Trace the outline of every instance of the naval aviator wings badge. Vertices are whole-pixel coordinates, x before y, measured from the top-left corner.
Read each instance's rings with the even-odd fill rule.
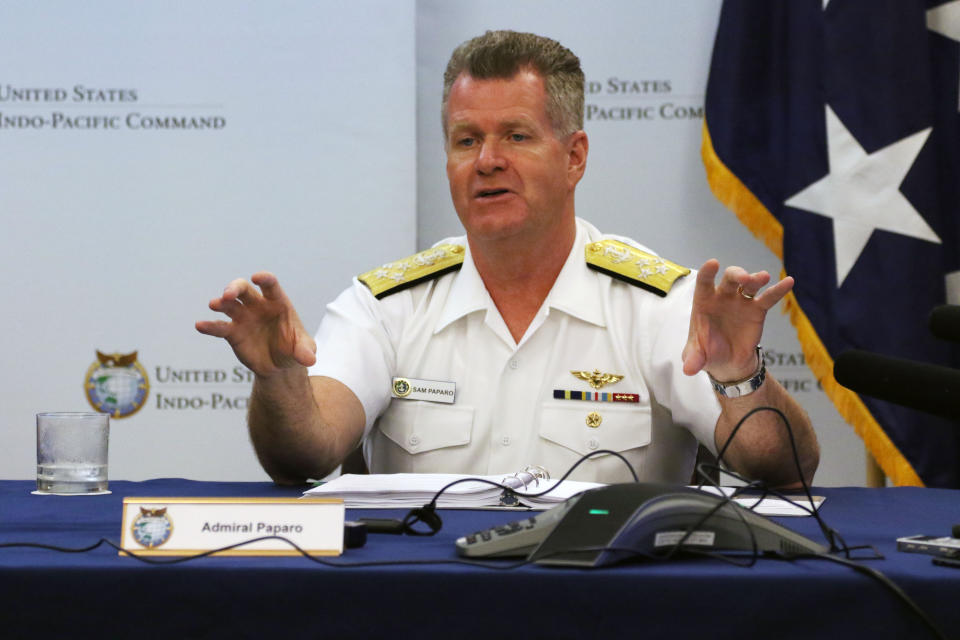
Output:
[[[629,393],[605,392],[599,390],[608,384],[614,384],[620,381],[624,376],[620,374],[602,373],[597,368],[592,371],[571,370],[571,374],[580,379],[588,382],[595,391],[586,391],[555,389],[552,394],[555,399],[578,400],[601,402],[622,402],[639,403],[639,394]]]
[[[613,384],[620,381],[624,376],[619,374],[601,373],[597,368],[593,372],[576,370],[571,370],[571,374],[580,379],[588,382],[593,389],[600,389],[608,384]]]

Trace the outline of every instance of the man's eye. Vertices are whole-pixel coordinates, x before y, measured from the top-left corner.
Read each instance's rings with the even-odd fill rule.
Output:
[[[472,147],[475,141],[473,138],[462,138],[457,141],[458,146],[465,147]]]
[[[527,135],[518,133],[514,133],[512,134],[511,135],[511,139],[515,142],[521,142],[527,139]]]

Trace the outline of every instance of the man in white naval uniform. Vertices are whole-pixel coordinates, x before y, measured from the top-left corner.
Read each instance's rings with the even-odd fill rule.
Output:
[[[796,441],[803,477],[810,482],[819,460],[818,444],[806,413],[765,370],[759,344],[766,314],[794,285],[789,277],[766,288],[771,276],[729,266],[715,285],[720,264],[709,259],[695,275],[626,239],[607,236],[574,215],[574,191],[585,170],[589,143],[583,127],[583,76],[577,57],[554,41],[531,34],[491,31],[458,47],[447,66],[442,107],[450,191],[466,237],[446,240],[426,251],[363,274],[331,304],[314,341],[306,331],[274,275],[264,272],[231,283],[209,306],[231,320],[197,322],[199,332],[225,338],[255,377],[248,418],[251,437],[262,465],[276,482],[293,483],[327,474],[361,443],[372,472],[508,473],[535,463],[557,476],[590,451],[613,450],[627,457],[643,481],[685,482],[689,480],[698,441],[716,453],[742,417],[756,407],[774,407],[786,416]],[[800,481],[784,422],[772,411],[760,411],[745,421],[725,451],[724,463],[743,474],[783,487]],[[607,482],[628,480],[630,472],[616,456],[599,455],[582,464],[574,478]]]

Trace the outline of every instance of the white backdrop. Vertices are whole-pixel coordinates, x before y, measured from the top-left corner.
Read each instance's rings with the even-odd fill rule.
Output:
[[[100,0],[94,3],[20,1],[0,3],[0,200],[4,221],[0,244],[0,267],[4,276],[2,351],[4,355],[0,477],[29,479],[35,472],[34,413],[41,410],[90,410],[84,392],[85,373],[100,352],[137,353],[151,386],[144,408],[111,424],[110,475],[115,479],[181,476],[202,479],[264,479],[246,436],[244,405],[249,386],[225,342],[197,334],[193,321],[216,316],[205,305],[230,279],[265,269],[277,272],[308,326],[317,326],[325,304],[355,275],[391,255],[415,250],[415,143],[414,2],[346,1],[339,2],[206,0],[199,2]],[[219,129],[142,129],[143,118],[219,117],[226,123]],[[54,117],[119,117],[117,129],[54,129]],[[12,100],[33,88],[62,89],[64,100]],[[19,115],[51,123],[35,129],[8,126]],[[89,88],[99,102],[85,100]]]
[[[703,93],[720,0],[645,0],[553,3],[494,0],[482,4],[433,0],[210,0],[187,2],[101,0],[95,3],[16,0],[0,4],[0,202],[4,232],[0,237],[0,264],[6,277],[0,346],[4,356],[0,478],[31,478],[34,473],[34,412],[86,409],[85,374],[100,352],[137,353],[151,386],[142,410],[112,423],[110,470],[113,479],[179,476],[201,479],[264,479],[245,434],[244,409],[249,383],[224,343],[195,333],[194,320],[214,316],[204,305],[231,279],[265,268],[277,272],[310,329],[318,325],[325,303],[347,284],[350,276],[461,231],[447,193],[439,118],[442,68],[455,45],[489,28],[529,29],[558,39],[580,55],[588,80],[590,162],[578,195],[578,213],[606,230],[632,236],[675,261],[697,267],[707,257],[778,273],[778,262],[708,193],[699,159]],[[772,316],[765,338],[776,376],[791,385],[812,416],[824,446],[819,484],[863,484],[863,447],[815,387],[787,320]],[[169,129],[158,125],[194,124],[201,128]]]

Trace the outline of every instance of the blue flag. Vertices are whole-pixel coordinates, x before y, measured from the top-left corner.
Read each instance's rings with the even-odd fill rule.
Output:
[[[928,330],[928,314],[937,305],[960,302],[960,7],[960,0],[725,0],[721,13],[706,96],[703,156],[712,190],[783,262],[785,272],[797,280],[785,303],[811,368],[845,419],[850,422],[894,484],[960,488],[960,425],[930,415],[858,395],[838,385],[832,376],[833,358],[851,348],[950,366],[960,366],[960,347],[934,338]]]

